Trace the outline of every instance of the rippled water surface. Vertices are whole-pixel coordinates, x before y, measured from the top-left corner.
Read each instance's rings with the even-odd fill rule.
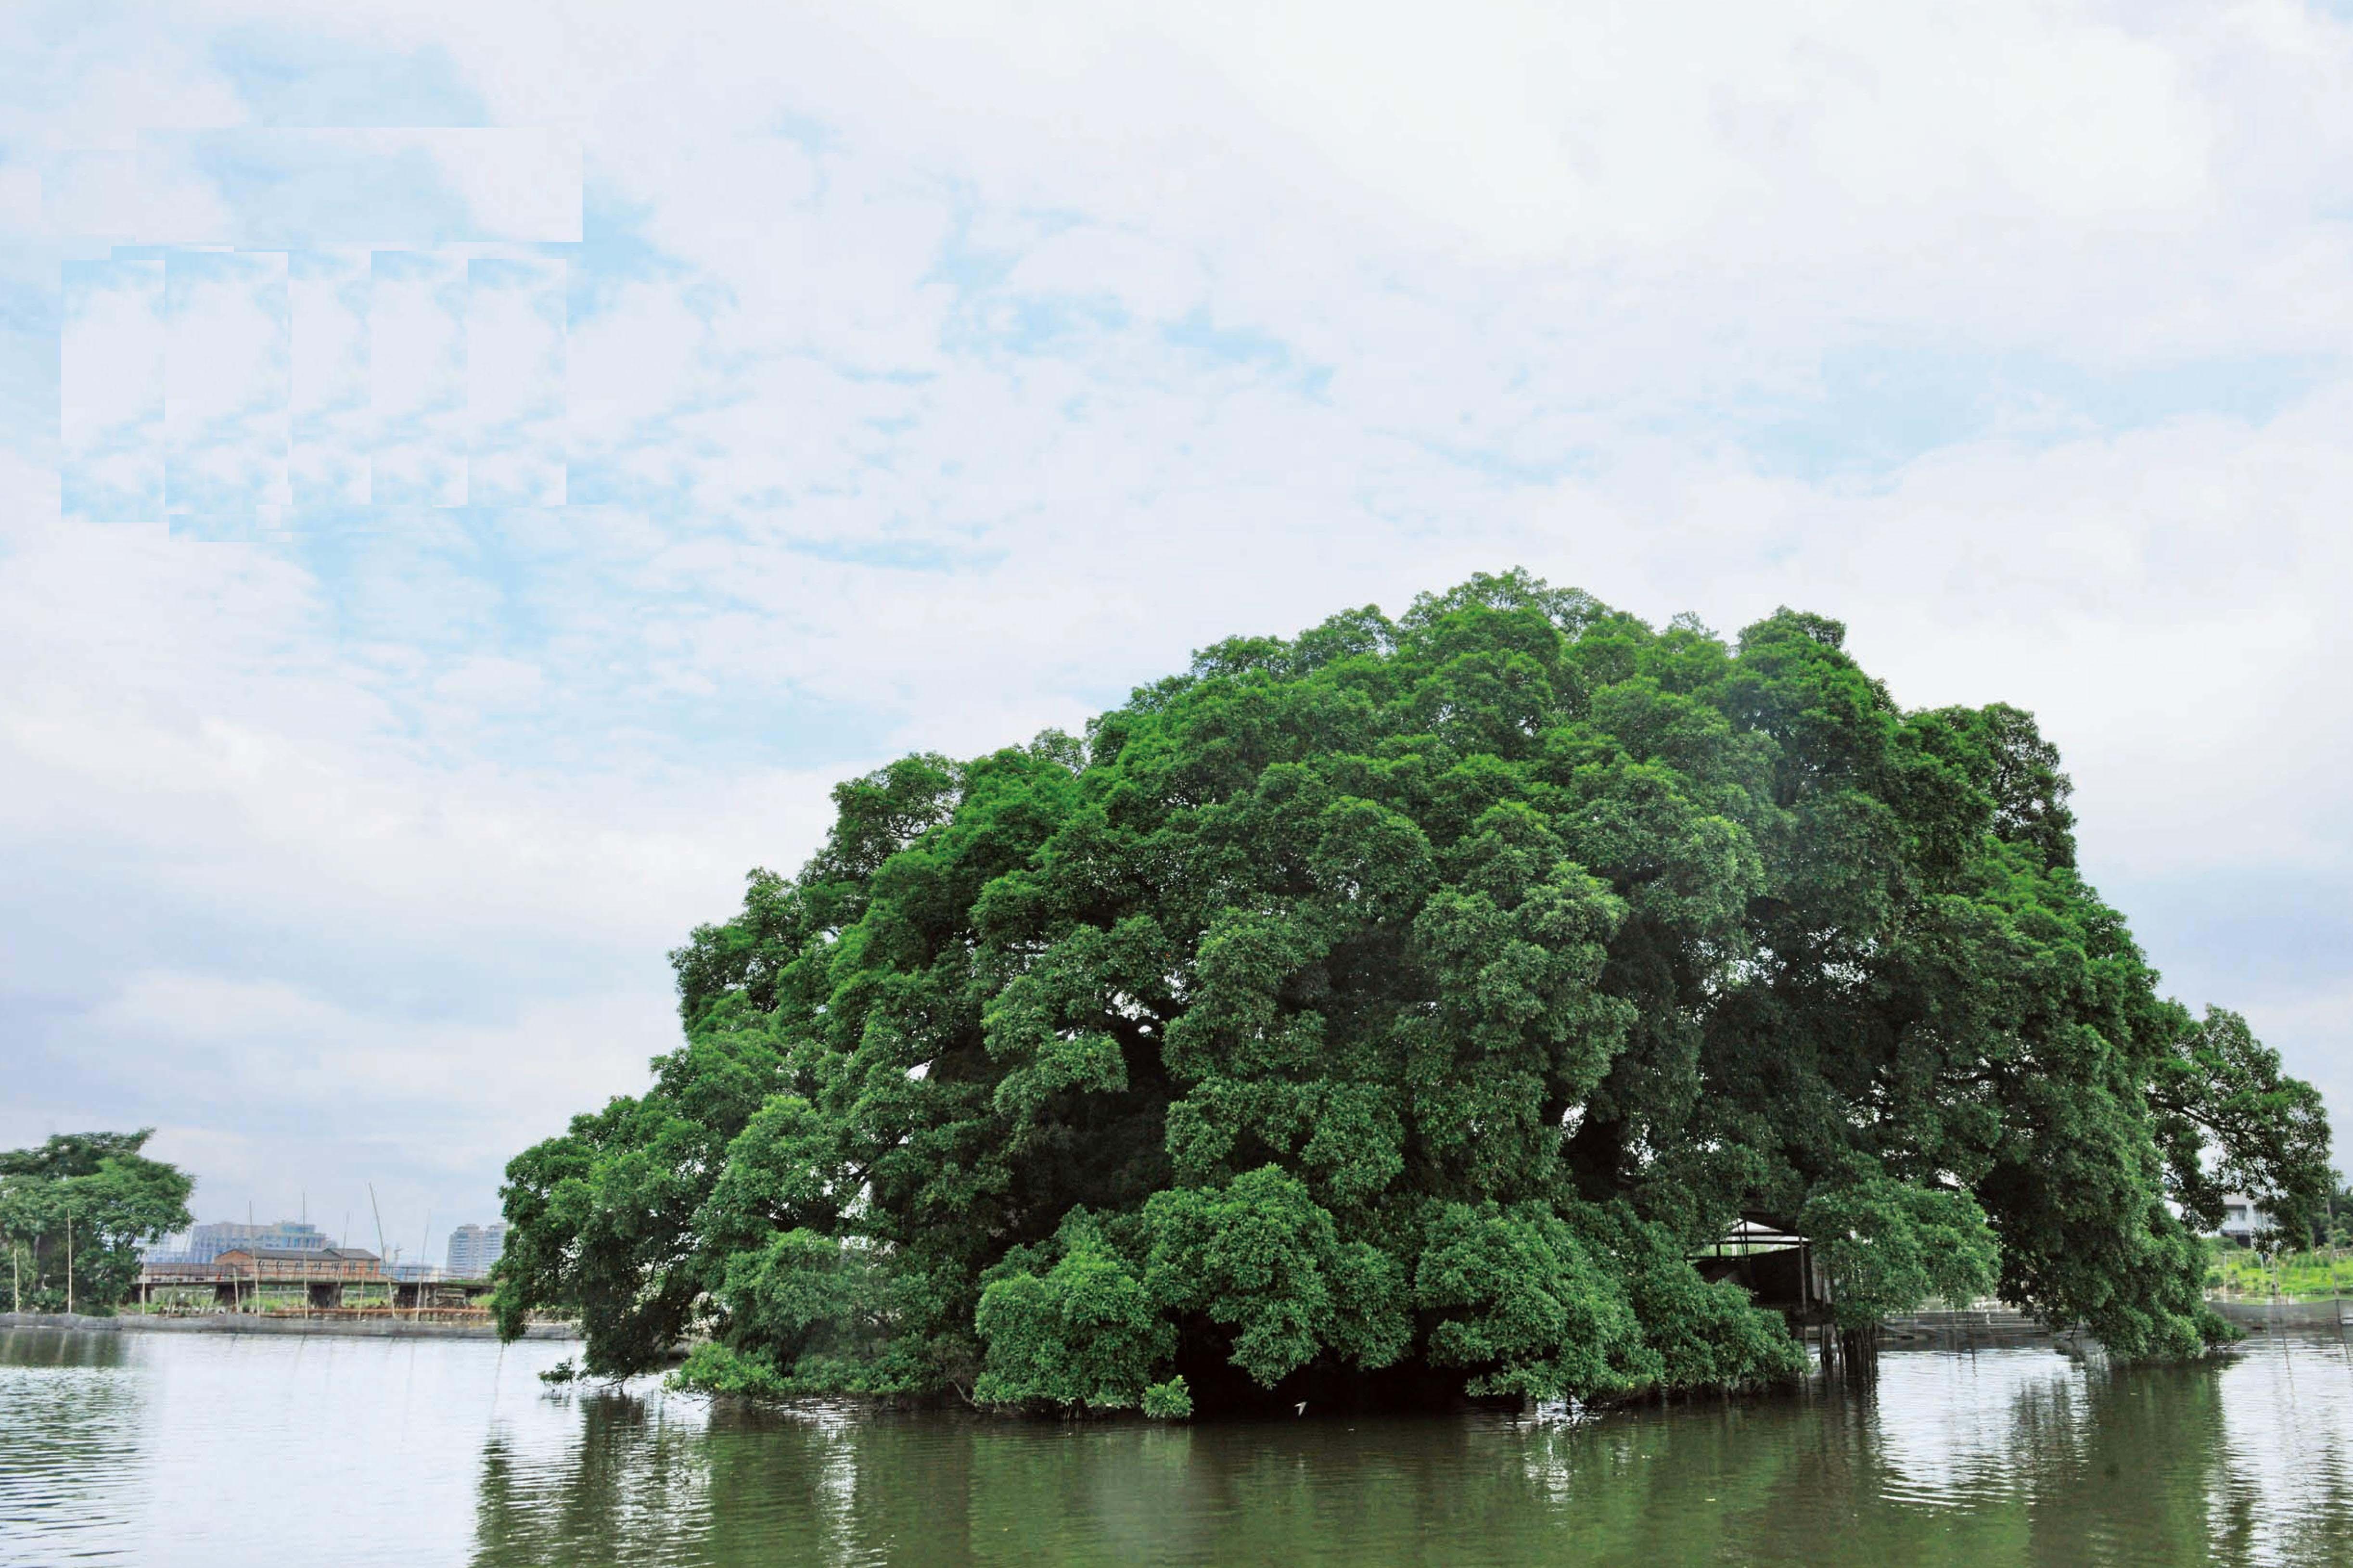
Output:
[[[559,1343],[123,1334],[0,1330],[0,1564],[126,1563],[554,1564],[1170,1563],[1931,1564],[2353,1563],[2353,1356],[2338,1338],[2263,1339],[2219,1365],[2117,1373],[2042,1348],[1884,1354],[1875,1389],[1555,1421],[1478,1416],[1196,1426],[1032,1426],[964,1416],[719,1408],[643,1383],[620,1391],[548,1393],[533,1375],[573,1348]]]

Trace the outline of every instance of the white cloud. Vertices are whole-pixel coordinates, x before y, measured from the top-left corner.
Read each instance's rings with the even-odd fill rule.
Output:
[[[372,495],[372,405],[370,364],[371,264],[365,252],[301,251],[289,255],[289,328],[290,433],[290,479],[296,504],[315,510],[368,503]]]
[[[69,264],[64,275],[59,426],[68,509],[81,516],[106,521],[160,521],[163,510],[164,392],[164,275],[161,261],[132,259]]]
[[[534,1000],[478,1018],[402,1018],[345,1006],[286,983],[145,970],[134,973],[80,1022],[117,1045],[126,1073],[97,1086],[105,1098],[164,1111],[148,1152],[201,1173],[198,1210],[216,1214],[227,1194],[256,1193],[273,1218],[309,1198],[314,1218],[335,1226],[335,1208],[357,1206],[373,1183],[392,1226],[412,1248],[419,1215],[438,1211],[443,1222],[489,1216],[483,1181],[528,1139],[557,1131],[571,1112],[638,1087],[649,1046],[675,1026],[668,1007],[641,989]]]
[[[127,150],[72,148],[58,151],[48,156],[42,185],[41,220],[57,232],[80,236],[101,236],[128,240],[137,232],[141,201],[135,155]]]
[[[692,399],[706,374],[700,367],[708,335],[706,325],[671,289],[649,283],[626,284],[607,309],[569,329],[567,395],[572,438],[593,448],[626,445],[641,422],[656,419]]]
[[[566,269],[562,262],[479,258],[469,261],[465,327],[470,500],[478,505],[561,505],[567,500],[565,449]]]
[[[127,213],[119,180],[105,181],[102,233],[126,235],[143,244],[252,246],[425,246],[453,241],[567,242],[580,238],[582,179],[579,145],[562,132],[540,128],[182,128],[156,118],[139,122],[135,185]]]
[[[379,251],[372,258],[368,361],[375,438],[371,458],[371,499],[379,503],[464,504],[467,491],[463,429],[467,366],[465,331],[465,266],[462,259],[429,251]]]
[[[290,439],[288,278],[285,255],[181,252],[166,258],[167,331],[164,408],[166,458],[164,498],[169,510],[252,514],[257,508],[291,505],[288,469]]]
[[[1163,240],[1082,225],[1038,239],[1024,248],[1007,277],[1007,287],[1016,295],[1039,294],[1117,300],[1124,309],[1152,321],[1174,321],[1188,314],[1204,300],[1208,281],[1199,258]]]

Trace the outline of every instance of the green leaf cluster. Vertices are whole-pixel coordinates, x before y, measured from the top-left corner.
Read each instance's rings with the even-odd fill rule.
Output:
[[[498,1308],[510,1332],[536,1307],[578,1310],[593,1373],[639,1372],[698,1336],[683,1381],[734,1393],[938,1394],[1032,1408],[1181,1410],[1352,1388],[1547,1397],[1754,1385],[1800,1364],[1784,1327],[1687,1261],[1746,1210],[1803,1218],[1820,1238],[1851,1319],[1989,1287],[2129,1356],[2186,1352],[2224,1331],[2200,1300],[2204,1255],[2170,1205],[2204,1218],[2224,1184],[2318,1214],[2333,1188],[2319,1100],[2225,1012],[2199,1019],[2165,997],[2121,920],[2076,873],[2066,776],[2028,715],[2008,707],[1906,711],[1846,653],[1838,623],[1785,609],[1728,642],[1685,616],[1662,629],[1514,571],[1419,599],[1401,619],[1352,610],[1297,636],[1226,641],[1087,726],[967,761],[914,755],[837,787],[828,840],[797,878],[754,871],[740,911],[673,952],[685,1037],[642,1095],[617,1100],[511,1163]]]
[[[18,1300],[26,1311],[62,1311],[69,1302],[80,1312],[104,1312],[126,1300],[140,1277],[142,1247],[192,1223],[187,1205],[195,1181],[174,1165],[146,1158],[141,1152],[153,1129],[124,1133],[91,1132],[52,1135],[38,1148],[0,1152],[0,1251],[1,1310]]]

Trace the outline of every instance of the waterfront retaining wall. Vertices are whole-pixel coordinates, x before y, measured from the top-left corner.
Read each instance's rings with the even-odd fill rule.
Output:
[[[0,1313],[0,1328],[36,1327],[105,1332],[109,1331],[322,1335],[353,1337],[496,1339],[496,1328],[487,1323],[457,1323],[423,1321],[280,1318],[245,1313],[202,1314],[183,1317],[128,1315],[102,1317],[73,1314]],[[526,1326],[524,1339],[574,1340],[581,1337],[576,1324],[537,1321]]]
[[[2052,1331],[2032,1317],[2013,1308],[1925,1311],[1890,1316],[1882,1321],[1880,1338],[1883,1345],[1950,1347],[1987,1346],[2049,1340],[2065,1342],[2083,1337],[2078,1330]],[[2253,1332],[2303,1331],[2353,1325],[2353,1301],[2208,1301],[2220,1317]]]
[[[103,1317],[72,1313],[42,1313],[0,1312],[0,1328],[44,1328],[84,1331],[117,1331],[121,1326],[121,1321],[113,1317]]]
[[[2320,1301],[2210,1301],[2210,1305],[2227,1321],[2254,1331],[2273,1328],[2284,1329],[2334,1328],[2353,1321],[2353,1311],[2346,1310],[2353,1302],[2334,1300]]]

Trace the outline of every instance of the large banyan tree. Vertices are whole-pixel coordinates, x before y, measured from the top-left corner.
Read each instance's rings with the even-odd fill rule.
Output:
[[[1785,610],[1726,643],[1686,617],[1662,629],[1515,572],[1419,599],[1401,621],[1357,609],[1296,637],[1230,639],[1088,726],[963,763],[920,754],[837,787],[830,835],[797,879],[754,870],[742,910],[673,953],[685,1036],[641,1097],[618,1099],[511,1163],[499,1310],[510,1333],[534,1307],[579,1310],[592,1373],[635,1373],[692,1339],[682,1378],[713,1391],[965,1395],[984,1404],[1159,1413],[1305,1398],[1593,1395],[1757,1385],[1802,1363],[1783,1321],[1687,1261],[1745,1211],[1784,1216],[1818,1239],[1850,1323],[1936,1295],[2000,1294],[2133,1356],[2189,1354],[2228,1332],[2202,1302],[2202,1245],[2225,1190],[2255,1192],[2291,1223],[2329,1189],[2321,1103],[2229,1012],[2186,1012],[2074,866],[2068,782],[2027,714],[2005,706],[1905,712],[1844,650],[1838,623]]]

